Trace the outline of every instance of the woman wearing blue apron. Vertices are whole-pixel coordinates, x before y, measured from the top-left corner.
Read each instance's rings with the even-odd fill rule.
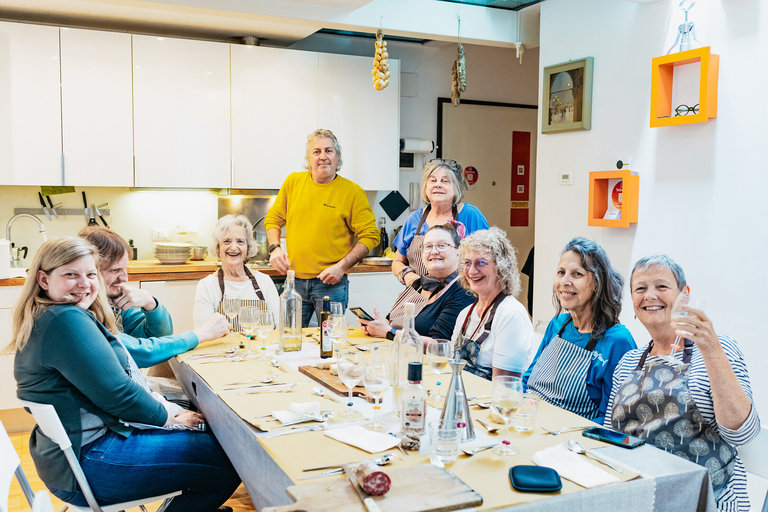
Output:
[[[523,376],[523,381],[526,391],[534,392],[548,402],[601,424],[608,406],[614,369],[623,355],[637,346],[627,328],[618,323],[621,306],[623,279],[613,267],[601,246],[592,240],[578,237],[568,242],[563,251],[556,273],[553,290],[557,314],[550,323],[532,363]]]
[[[462,359],[466,361],[465,370],[489,380],[498,375],[520,376],[532,359],[534,350],[532,325],[526,310],[515,298],[520,291],[520,280],[515,251],[502,230],[493,227],[487,230],[480,230],[465,238],[460,245],[460,268],[459,277],[461,284],[477,297],[476,301],[464,309],[457,318],[452,340]]]
[[[738,456],[738,447],[751,441],[760,432],[760,422],[753,403],[749,378],[742,353],[733,339],[716,333],[710,319],[702,310],[686,306],[687,315],[671,317],[671,310],[679,292],[688,292],[683,269],[667,256],[652,256],[639,260],[633,268],[630,284],[635,314],[653,338],[646,349],[629,351],[616,368],[610,402],[604,426],[646,439],[647,443],[708,468],[718,508],[722,511],[749,511],[745,468]],[[678,335],[684,346],[671,357],[671,349]]]

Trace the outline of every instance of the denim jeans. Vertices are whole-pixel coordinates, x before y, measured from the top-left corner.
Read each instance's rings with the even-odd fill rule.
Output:
[[[240,484],[240,479],[220,445],[211,432],[202,432],[154,430],[136,430],[126,438],[109,431],[104,435],[81,449],[80,463],[97,501],[101,506],[141,499],[182,490],[182,494],[174,498],[167,512],[213,512],[231,496]],[[80,491],[68,492],[50,488],[51,492],[61,500],[80,506],[88,506],[84,496]]]
[[[333,285],[324,284],[319,278],[307,279],[295,278],[295,285],[296,291],[302,298],[302,327],[308,327],[309,325],[313,310],[316,315],[318,326],[322,307],[323,296],[329,296],[331,302],[340,302],[345,311],[348,303],[349,287],[348,276],[345,274],[337,284]]]

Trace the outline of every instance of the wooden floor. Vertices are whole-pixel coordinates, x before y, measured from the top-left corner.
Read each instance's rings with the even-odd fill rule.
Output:
[[[30,432],[24,432],[9,435],[21,461],[22,468],[34,492],[46,489],[44,485],[37,475],[33,462],[29,453],[28,443]],[[31,512],[31,508],[23,494],[17,481],[13,478],[10,490],[9,501],[9,512]],[[233,496],[225,504],[232,507],[234,512],[256,512],[245,487],[241,485]],[[54,511],[62,510],[64,503],[51,495]],[[146,508],[150,511],[155,511],[161,503]],[[141,512],[138,507],[125,512]]]

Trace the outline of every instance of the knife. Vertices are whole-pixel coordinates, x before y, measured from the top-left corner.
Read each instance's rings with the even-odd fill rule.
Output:
[[[81,192],[84,205],[84,214],[87,219],[89,216],[89,210],[87,202],[86,193],[83,191]]]
[[[51,196],[45,196],[51,211],[58,220],[58,214],[56,210],[50,197]]]
[[[38,192],[39,201],[43,208],[43,210],[48,220],[52,220],[51,219],[50,213],[48,209],[41,193],[42,192]]]
[[[344,464],[343,468],[353,488],[369,512],[381,512],[381,510],[375,501],[371,497],[367,495],[361,487],[354,473],[349,464]]]
[[[103,225],[107,228],[109,228],[109,226],[99,209],[94,205],[92,205],[92,206]]]
[[[95,219],[95,205],[91,204],[90,215],[90,219],[88,225],[98,226],[98,224]]]

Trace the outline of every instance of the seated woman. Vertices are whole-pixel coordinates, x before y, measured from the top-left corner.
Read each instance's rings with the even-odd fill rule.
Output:
[[[613,381],[613,371],[623,355],[636,346],[631,334],[618,320],[621,309],[623,278],[612,266],[603,248],[594,241],[578,237],[568,242],[563,251],[556,273],[553,289],[553,301],[556,307],[556,315],[550,322],[533,362],[524,375],[523,380],[526,390],[534,392],[546,401],[601,424],[605,415]]]
[[[220,269],[199,281],[196,289],[193,322],[196,329],[212,317],[215,312],[223,313],[222,302],[225,294],[240,295],[242,306],[255,306],[257,300],[265,300],[269,311],[273,313],[277,323],[279,312],[279,296],[276,288],[270,277],[258,271],[251,272],[245,264],[248,259],[256,254],[257,250],[250,221],[244,216],[227,215],[219,219],[214,229],[214,241],[210,247],[211,253],[217,255],[222,263]],[[235,332],[241,330],[235,317],[233,328]]]
[[[53,405],[71,440],[73,449],[99,503],[105,505],[129,501],[182,490],[167,510],[212,512],[238,488],[240,479],[212,433],[161,429],[165,426],[180,424],[192,427],[203,421],[202,415],[188,410],[174,415],[147,392],[130,356],[118,338],[115,323],[98,270],[99,258],[97,249],[80,237],[63,237],[45,242],[35,256],[13,317],[12,341],[6,351],[16,351],[14,371],[19,399]],[[88,507],[63,452],[35,426],[30,439],[30,450],[39,476],[54,495],[66,502]],[[154,425],[160,429],[137,430],[128,423]]]
[[[416,307],[415,329],[423,337],[434,339],[449,339],[454,327],[456,315],[473,300],[458,283],[458,247],[461,239],[455,229],[448,225],[443,224],[432,227],[428,230],[421,248],[422,260],[427,271],[420,293],[407,299],[401,296],[395,303],[387,319],[382,318],[374,308],[375,321],[360,320],[361,327],[366,334],[376,337],[394,339],[397,330],[403,327],[405,302],[414,302]],[[424,339],[425,345],[430,339]]]
[[[605,419],[605,426],[646,439],[647,443],[708,468],[719,511],[748,511],[750,507],[746,490],[746,475],[744,466],[738,456],[738,447],[751,441],[760,432],[760,422],[754,405],[746,363],[737,343],[730,337],[715,332],[711,319],[700,309],[684,305],[687,316],[671,316],[671,311],[678,294],[689,290],[682,267],[665,255],[642,258],[633,267],[630,284],[635,314],[652,338],[647,348],[628,351],[615,369],[610,404]],[[683,346],[671,358],[670,353],[678,335]]]
[[[508,240],[505,232],[495,226],[489,229],[477,231],[463,240],[460,247],[460,269],[459,278],[463,288],[468,288],[477,299],[460,313],[456,322],[452,339],[462,358],[467,361],[465,370],[489,380],[498,375],[520,376],[528,366],[535,350],[531,320],[525,308],[516,298],[521,288],[515,249]]]

